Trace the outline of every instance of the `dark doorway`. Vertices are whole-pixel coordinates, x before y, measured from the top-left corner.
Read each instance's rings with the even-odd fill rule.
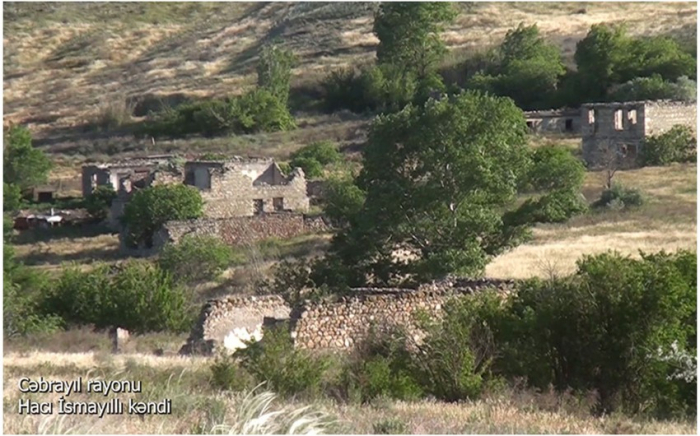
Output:
[[[570,132],[574,131],[573,130],[573,120],[571,119],[566,119],[565,122],[565,131]]]

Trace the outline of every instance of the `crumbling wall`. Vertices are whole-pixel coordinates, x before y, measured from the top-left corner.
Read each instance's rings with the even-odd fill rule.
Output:
[[[532,133],[557,133],[580,134],[581,130],[581,116],[579,110],[568,110],[545,111],[532,111],[524,112],[525,119],[528,127]]]
[[[414,316],[419,309],[434,317],[440,316],[445,303],[456,296],[474,293],[491,287],[505,294],[514,288],[515,282],[510,280],[468,279],[450,279],[421,286],[417,289],[375,289],[371,288],[353,289],[350,294],[321,302],[307,302],[292,310],[284,304],[279,296],[257,297],[230,297],[220,300],[212,300],[205,305],[188,341],[182,353],[209,353],[218,348],[224,347],[227,338],[235,334],[230,343],[237,344],[236,337],[241,334],[246,335],[256,331],[266,321],[289,319],[290,335],[294,340],[295,346],[308,349],[325,349],[340,350],[350,348],[363,339],[374,329],[381,331],[395,326],[406,327],[410,334],[419,335]]]
[[[290,311],[289,307],[280,296],[273,295],[271,296],[231,296],[221,299],[210,300],[203,307],[197,322],[193,328],[187,341],[180,351],[181,354],[211,354],[222,348],[231,351],[239,345],[242,336],[255,336],[256,332],[260,332],[265,318],[288,318]]]
[[[302,214],[291,212],[281,212],[254,216],[236,217],[221,219],[212,219],[208,218],[192,220],[172,221],[165,224],[154,236],[154,247],[161,247],[167,243],[178,243],[185,235],[200,236],[211,236],[219,238],[227,244],[232,245],[238,245],[262,240],[274,237],[282,239],[286,239],[303,234],[308,233],[327,231],[328,229],[322,217],[307,217]]]
[[[396,289],[358,289],[353,291],[354,295],[340,297],[336,301],[308,302],[291,313],[291,334],[297,346],[308,349],[336,349],[351,348],[356,343],[366,338],[372,329],[381,330],[397,326],[406,328],[411,334],[418,335],[413,316],[422,311],[433,317],[440,316],[442,307],[447,301],[455,296],[469,294],[489,288],[494,288],[504,293],[512,290],[515,282],[500,280],[468,280],[458,279],[434,283],[422,286],[416,290]]]
[[[657,135],[665,133],[676,125],[684,125],[689,127],[696,132],[697,112],[697,108],[696,103],[674,102],[651,102],[646,104],[646,124],[645,128],[647,136],[652,135]]]

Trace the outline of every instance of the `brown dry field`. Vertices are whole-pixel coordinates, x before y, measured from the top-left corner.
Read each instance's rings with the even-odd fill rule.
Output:
[[[53,152],[94,156],[135,151],[155,152],[200,149],[281,156],[313,140],[330,139],[347,146],[360,142],[368,119],[350,114],[320,115],[316,113],[296,113],[300,128],[295,132],[241,136],[211,140],[194,139],[163,141],[149,147],[151,141],[84,132],[107,106],[132,104],[142,98],[168,97],[180,94],[192,96],[216,96],[241,93],[255,82],[254,69],[258,51],[264,43],[278,37],[301,58],[294,72],[294,86],[318,82],[329,70],[372,60],[377,41],[372,32],[372,5],[365,3],[189,3],[21,4],[4,2],[4,122],[27,123],[40,145]],[[444,63],[458,63],[466,54],[499,44],[507,31],[521,23],[537,23],[543,34],[560,46],[570,64],[576,44],[594,23],[624,23],[633,35],[667,34],[695,40],[697,3],[547,3],[458,3],[459,16],[443,35],[451,51]]]

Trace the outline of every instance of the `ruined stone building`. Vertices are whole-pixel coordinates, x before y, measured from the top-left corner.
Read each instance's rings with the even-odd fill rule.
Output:
[[[581,115],[579,109],[562,109],[560,110],[532,111],[524,112],[527,126],[532,133],[550,133],[573,134],[580,134],[581,130]]]
[[[676,125],[684,125],[696,130],[697,110],[695,103],[664,101],[645,101],[618,103],[606,103],[584,104],[581,109],[582,127],[582,152],[584,160],[591,166],[595,166],[601,163],[601,157],[606,150],[613,150],[625,157],[628,162],[634,162],[646,137],[661,134],[669,130]]]
[[[111,225],[117,229],[125,206],[136,190],[163,184],[183,183],[197,188],[201,193],[204,203],[204,217],[209,219],[259,215],[263,213],[287,211],[305,212],[309,207],[309,199],[306,193],[306,180],[302,170],[297,168],[288,177],[282,174],[278,165],[271,159],[248,159],[237,157],[225,160],[209,161],[197,160],[180,163],[170,158],[160,156],[149,158],[109,164],[89,165],[84,166],[82,172],[83,195],[88,196],[99,185],[111,185],[118,194],[111,207],[109,220]]]

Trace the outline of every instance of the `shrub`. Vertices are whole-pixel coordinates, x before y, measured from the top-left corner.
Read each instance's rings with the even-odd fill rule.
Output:
[[[324,214],[328,218],[337,226],[341,226],[350,222],[359,212],[362,208],[365,198],[365,194],[352,180],[337,178],[331,178],[326,181],[326,185],[324,189]]]
[[[593,205],[594,208],[601,208],[605,207],[610,209],[617,210],[639,207],[645,203],[645,198],[639,190],[632,188],[627,188],[620,184],[616,183],[609,189],[605,189],[602,193],[600,199],[596,201]]]
[[[655,75],[651,77],[638,77],[612,88],[608,100],[613,101],[634,101],[667,99],[685,101],[695,101],[697,94],[697,83],[684,76],[679,78],[676,82],[672,82],[664,81],[660,75]]]
[[[175,108],[167,108],[150,116],[144,127],[144,133],[156,137],[162,136],[179,137],[191,134],[202,134],[206,136],[211,136],[231,134],[244,134],[260,132],[269,132],[290,130],[295,128],[294,120],[285,104],[269,91],[265,89],[257,89],[240,96],[196,102],[185,103]]]
[[[357,344],[354,352],[346,362],[341,376],[342,390],[346,399],[356,395],[362,403],[381,397],[405,400],[419,399],[423,392],[421,383],[417,380],[411,354],[407,351],[405,333],[397,330],[380,334],[374,331],[363,341]]]
[[[249,373],[242,369],[236,360],[229,356],[219,356],[210,367],[211,373],[211,377],[210,382],[212,386],[217,389],[235,391],[242,391],[254,388],[254,382],[252,377]]]
[[[41,314],[40,302],[35,291],[25,281],[24,285],[16,282],[5,271],[3,282],[4,286],[3,297],[3,330],[5,338],[21,337],[30,334],[48,334],[59,330],[63,325],[63,321],[59,316]],[[26,273],[35,275],[36,273],[25,270]]]
[[[10,126],[4,133],[4,145],[3,180],[5,184],[12,184],[18,186],[23,193],[36,186],[46,182],[48,178],[48,174],[52,166],[52,164],[47,155],[41,150],[33,147],[31,133],[26,127],[20,126]]]
[[[233,354],[234,358],[239,359],[241,367],[253,376],[258,383],[266,382],[268,388],[284,396],[290,396],[304,393],[310,395],[317,394],[320,390],[323,375],[328,366],[328,362],[323,359],[314,357],[304,350],[295,348],[286,324],[271,328],[266,330],[261,341],[251,343],[245,348],[239,349]]]
[[[510,225],[521,225],[537,223],[559,223],[564,222],[574,216],[586,213],[588,210],[588,205],[581,194],[570,190],[563,190],[554,192],[541,196],[536,199],[528,199],[517,209],[509,213],[504,216],[504,222]]]
[[[171,220],[180,220],[197,218],[202,215],[203,201],[201,195],[197,189],[190,186],[176,184],[174,185],[159,185],[140,190],[134,194],[130,201],[126,205],[122,219],[128,231],[127,237],[130,244],[145,244],[149,249],[152,245],[153,234],[165,223]]]
[[[21,189],[18,185],[5,183],[3,185],[3,211],[7,213],[8,212],[12,212],[20,209],[23,204],[23,200],[22,196]]]
[[[491,318],[487,323],[496,333],[499,355],[496,370],[510,377],[525,376],[530,384],[543,389],[551,384],[560,392],[570,388],[583,393],[594,390],[598,393],[598,410],[609,412],[619,407],[636,412],[645,409],[661,414],[687,411],[687,398],[680,395],[676,382],[669,379],[672,367],[656,357],[657,349],[667,350],[674,342],[686,348],[695,333],[695,301],[696,277],[688,273],[689,259],[696,261],[695,253],[682,252],[675,255],[664,254],[642,255],[641,261],[610,253],[584,257],[578,264],[578,271],[574,276],[561,279],[531,280],[521,285],[504,314]]]
[[[60,316],[68,323],[80,325],[93,324],[99,328],[119,326],[135,332],[159,331],[186,332],[191,327],[195,315],[192,295],[186,290],[174,285],[169,274],[148,263],[132,261],[114,270],[104,264],[88,272],[82,272],[76,267],[66,268],[52,287],[43,304],[44,313]]]
[[[234,251],[221,240],[215,237],[193,236],[186,236],[177,244],[167,244],[161,251],[158,262],[161,269],[171,274],[175,280],[190,283],[213,279],[219,276],[234,260],[243,261],[242,259],[234,259]]]
[[[85,202],[85,207],[92,217],[96,219],[103,220],[107,218],[112,201],[116,197],[116,193],[111,185],[100,185],[89,195]]]
[[[691,129],[687,126],[677,125],[665,133],[647,138],[642,145],[638,158],[638,163],[642,166],[666,165],[673,162],[687,162],[695,160],[697,150],[695,137]]]
[[[495,347],[491,330],[483,324],[483,315],[498,312],[500,302],[496,295],[487,293],[474,297],[469,296],[452,300],[445,304],[443,317],[439,322],[426,325],[427,334],[422,344],[418,344],[418,351],[415,355],[418,369],[418,378],[427,392],[444,401],[457,401],[476,398],[482,391],[484,384],[484,377],[488,370],[495,355]]]
[[[336,145],[329,141],[318,141],[302,148],[293,153],[290,157],[290,167],[301,167],[307,177],[321,177],[323,174],[323,167],[330,164],[337,163],[343,159],[337,149]]]
[[[379,421],[373,424],[373,434],[409,434],[408,428],[407,424],[403,421],[397,418],[392,418]]]

